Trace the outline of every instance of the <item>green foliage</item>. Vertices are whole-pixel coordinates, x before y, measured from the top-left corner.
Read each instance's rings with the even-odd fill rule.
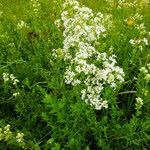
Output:
[[[150,62],[150,52],[149,48],[150,44],[146,45],[143,44],[143,51],[139,49],[139,45],[132,45],[129,43],[130,39],[147,38],[150,43],[150,23],[149,25],[150,16],[149,10],[147,6],[138,1],[138,6],[133,9],[129,7],[116,8],[120,5],[114,0],[111,6],[107,0],[98,1],[90,0],[80,0],[81,4],[91,8],[96,12],[100,11],[111,14],[113,21],[112,28],[108,34],[107,39],[100,39],[97,43],[93,43],[100,52],[108,51],[111,54],[108,49],[112,46],[113,50],[117,57],[117,62],[123,69],[125,73],[125,82],[114,90],[106,85],[105,89],[103,92],[103,97],[108,100],[108,109],[95,110],[92,106],[86,104],[81,98],[80,92],[83,87],[77,86],[65,85],[64,78],[65,69],[69,63],[61,58],[57,59],[53,58],[53,49],[63,48],[63,25],[59,29],[54,25],[54,21],[59,18],[61,14],[62,0],[57,1],[41,0],[37,1],[40,5],[37,12],[34,10],[32,2],[28,0],[1,0],[0,5],[0,84],[0,129],[4,129],[8,123],[11,127],[12,135],[10,139],[6,140],[4,135],[4,131],[0,132],[0,149],[5,150],[9,149],[14,150],[26,149],[33,150],[99,150],[114,150],[139,149],[148,150],[150,141],[150,80],[144,77],[147,75],[140,71],[141,67],[145,67],[150,75],[150,68],[148,71],[148,65]],[[143,15],[143,20],[139,20],[130,25],[125,20],[137,13]],[[17,132],[24,133],[24,144],[20,146],[16,139]],[[140,32],[134,25],[138,25],[142,23],[145,24],[146,33],[141,35]],[[21,20],[25,23],[19,30],[18,26]],[[9,75],[8,80],[4,78],[4,73]],[[11,73],[15,78],[13,79],[10,77]],[[20,81],[14,84],[15,79]]]

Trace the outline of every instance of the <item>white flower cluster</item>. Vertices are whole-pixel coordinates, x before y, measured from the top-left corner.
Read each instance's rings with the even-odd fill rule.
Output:
[[[131,2],[127,2],[124,0],[119,0],[118,3],[118,8],[117,6],[118,9],[127,8],[136,8],[138,5],[136,0],[135,0]]]
[[[11,140],[11,139],[15,138],[17,142],[18,142],[20,146],[22,146],[23,149],[25,144],[24,142],[24,140],[23,136],[24,138],[24,133],[17,133],[16,137],[14,134],[10,129],[11,126],[8,124],[4,127],[2,128],[0,128],[0,142],[4,140],[7,141]]]
[[[144,75],[144,79],[148,82],[150,81],[150,62],[148,65],[147,63],[147,68],[143,67],[140,69],[140,72]]]
[[[135,27],[139,32],[141,36],[146,34],[147,33],[146,28],[143,22],[144,20],[144,16],[138,13],[137,13],[133,16],[132,17],[135,22],[138,22],[136,23],[135,23]]]
[[[136,29],[142,31],[139,33],[145,33],[144,30],[145,32],[145,28],[144,23],[139,24],[139,22],[143,22],[144,17],[142,17],[144,16],[138,13],[137,13],[133,15],[132,15],[128,18],[124,20],[129,26],[133,25]]]
[[[115,7],[117,6],[117,9],[128,8],[135,8],[139,5],[138,4],[136,0],[132,0],[132,2],[127,1],[129,2],[125,1],[127,0],[119,0],[114,2],[114,0],[104,0],[112,7],[116,6]]]
[[[62,49],[54,50],[53,51],[55,57],[59,56],[59,55],[63,56],[64,60],[70,61],[70,66],[66,69],[65,76],[65,82],[74,86],[76,86],[80,84],[84,84],[85,88],[81,92],[81,97],[86,103],[91,105],[95,107],[95,109],[99,110],[104,107],[104,108],[108,108],[108,104],[106,100],[103,100],[102,96],[102,92],[106,85],[110,86],[115,89],[118,83],[124,82],[124,73],[122,68],[116,66],[116,62],[115,55],[110,56],[106,53],[101,53],[96,50],[93,43],[99,40],[101,36],[106,36],[106,28],[103,26],[106,22],[102,13],[98,13],[94,15],[91,9],[84,7],[80,7],[78,2],[74,0],[66,0],[63,6],[63,11],[61,15],[61,21],[57,21],[57,23],[62,21],[65,29],[63,32],[64,39],[63,44],[64,45]]]
[[[116,1],[112,0],[104,0],[111,6],[115,6],[117,3],[117,9],[121,9],[128,8],[132,9],[132,8],[136,9],[134,8],[138,9],[136,8],[141,8],[146,6],[149,7],[150,1],[148,0],[139,0],[141,1],[137,0],[128,1],[126,0],[120,0]]]
[[[135,39],[130,39],[129,42],[132,46],[137,47],[142,51],[145,46],[149,45],[149,42],[147,36],[149,33],[147,33],[146,28],[144,24],[145,23],[139,23],[137,22],[142,22],[143,20],[143,16],[137,13],[133,16],[131,17],[129,17],[133,19],[135,29],[139,32],[139,37]]]
[[[144,24],[145,23],[142,23],[136,26],[137,30],[139,30],[140,34],[141,35],[145,35],[147,33],[146,28]]]
[[[133,45],[134,46],[138,46],[138,47],[142,52],[143,50],[143,46],[147,46],[149,43],[147,39],[148,38],[143,37],[145,38],[139,39],[130,39],[129,43]]]
[[[10,130],[10,125],[9,124],[7,125],[3,128],[4,129],[0,128],[0,141],[3,140],[7,141],[8,140],[11,138],[12,134],[12,132]]]
[[[4,82],[10,81],[13,85],[18,85],[16,84],[20,81],[17,79],[15,79],[17,78],[13,76],[15,75],[7,73],[3,73],[3,78]]]
[[[16,77],[15,78],[13,74],[5,73],[3,73],[3,78],[4,82],[9,82],[16,87],[17,87],[17,85],[19,82],[18,78],[17,80]],[[15,97],[19,95],[20,94],[17,90],[17,92],[13,93],[14,98]]]
[[[16,92],[12,94],[14,95],[12,96],[16,97],[21,94],[18,92]]]
[[[31,2],[32,8],[33,6],[33,11],[36,16],[38,16],[40,8],[41,8],[41,6],[38,0],[30,0]]]
[[[27,24],[22,20],[20,20],[17,25],[17,29],[19,29],[19,30],[24,28],[28,28]]]
[[[136,97],[136,104],[135,105],[137,110],[141,109],[141,108],[143,105],[143,98],[142,100],[139,96],[137,99]]]
[[[23,143],[24,141],[23,136],[24,138],[24,133],[17,133],[17,134],[16,138],[18,143]]]

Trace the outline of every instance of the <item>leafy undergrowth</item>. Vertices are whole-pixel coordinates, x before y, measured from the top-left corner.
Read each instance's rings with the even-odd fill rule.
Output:
[[[141,149],[148,150],[150,141],[150,48],[150,18],[149,1],[143,0],[103,0],[99,1],[91,0],[61,0],[57,1],[41,0],[1,0],[0,5],[0,100],[0,149],[5,150],[18,150],[22,149],[37,150],[111,150]]]

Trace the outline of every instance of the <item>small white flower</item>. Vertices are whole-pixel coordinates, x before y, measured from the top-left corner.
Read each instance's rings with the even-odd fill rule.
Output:
[[[12,84],[14,85],[18,85],[16,84],[20,81],[18,79],[14,79]]]
[[[20,29],[24,28],[28,28],[27,24],[22,20],[20,20],[17,25],[17,28]]]
[[[59,20],[55,20],[54,23],[58,28],[61,26],[60,20],[58,19]]]
[[[150,71],[150,63],[148,64],[147,65],[147,66]]]
[[[10,77],[11,81],[14,81],[15,78],[13,74],[10,74]]]
[[[135,106],[136,104],[136,109],[140,109],[143,105],[143,98],[142,100],[139,96],[137,99],[136,97],[136,102]]]
[[[8,123],[4,128],[4,130],[10,130],[10,125]]]
[[[105,99],[101,104],[101,106],[107,109],[108,107],[108,103]]]
[[[73,86],[76,86],[80,84],[81,82],[81,81],[77,79],[78,80],[74,80],[72,83]]]
[[[141,44],[139,47],[140,51],[143,51],[143,48]]]
[[[150,74],[146,74],[145,78],[143,78],[147,81],[150,81]]]
[[[7,73],[3,73],[3,78],[4,82],[5,82],[9,81],[10,77],[9,79],[9,74]]]
[[[143,42],[147,45],[148,45],[148,40],[145,38],[143,38]]]
[[[148,70],[144,67],[143,66],[140,70],[142,73],[147,74],[148,72]]]
[[[21,93],[17,92],[15,93],[13,93],[14,98],[15,97],[19,95]]]
[[[17,134],[16,138],[18,143],[23,143],[24,139],[23,140],[24,134],[25,133],[17,133]]]

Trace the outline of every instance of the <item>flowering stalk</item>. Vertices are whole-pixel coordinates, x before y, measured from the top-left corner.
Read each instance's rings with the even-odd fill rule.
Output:
[[[7,82],[14,86],[11,87],[14,87],[16,89],[19,82],[18,78],[17,80],[16,78],[13,74],[5,73],[3,73],[3,78],[5,84]],[[20,94],[19,91],[15,90],[15,92],[11,95],[15,97],[19,95]]]
[[[66,0],[63,6],[63,11],[61,15],[61,20],[58,20],[55,22],[59,29],[61,21],[64,27],[63,35],[64,39],[63,44],[63,48],[58,50],[54,49],[53,52],[53,56],[56,58],[63,56],[64,61],[69,61],[70,65],[66,69],[65,76],[65,83],[74,86],[83,84],[85,88],[81,92],[81,97],[86,103],[91,105],[95,107],[95,109],[99,110],[104,107],[104,108],[108,108],[108,104],[107,100],[103,99],[102,95],[103,89],[104,91],[105,86],[109,86],[114,89],[116,88],[118,83],[122,83],[124,80],[124,73],[122,68],[116,66],[116,55],[109,55],[105,52],[101,53],[95,48],[93,43],[98,41],[101,37],[106,37],[106,32],[109,26],[104,27],[108,20],[104,16],[101,12],[94,14],[90,8],[84,7],[80,7],[78,2],[74,0]],[[92,62],[90,61],[92,58]]]
[[[23,149],[25,145],[24,140],[24,133],[20,133],[18,132],[16,136],[14,134],[10,129],[11,126],[8,124],[3,128],[0,128],[0,142],[3,141],[7,141],[7,142],[13,139],[15,139],[17,143],[18,145],[19,143],[19,147],[20,145]]]

